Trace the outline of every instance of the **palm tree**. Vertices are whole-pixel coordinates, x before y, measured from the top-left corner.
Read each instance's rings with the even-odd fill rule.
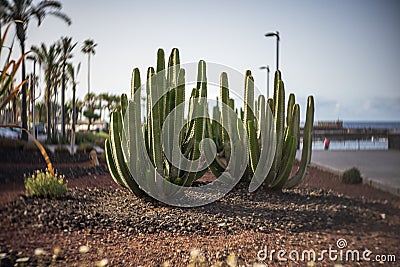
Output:
[[[26,33],[28,28],[29,22],[31,18],[36,18],[39,27],[43,19],[48,15],[53,15],[62,19],[69,25],[71,24],[71,20],[68,16],[61,12],[62,5],[59,1],[53,0],[41,0],[38,4],[33,4],[31,0],[0,0],[0,6],[1,20],[6,23],[11,22],[15,23],[16,27],[17,36],[19,40],[21,49],[21,54],[25,55],[25,47]],[[26,92],[27,88],[27,84],[22,85],[22,127],[27,129],[27,104],[26,100],[27,96]],[[26,78],[25,63],[23,60],[21,73],[23,82]],[[23,130],[22,135],[22,140],[28,140],[28,135]]]
[[[43,42],[40,47],[32,46],[31,50],[35,53],[39,65],[43,67],[45,74],[46,90],[45,94],[47,114],[47,137],[49,141],[51,137],[51,91],[54,86],[55,88],[55,82],[58,69],[57,61],[58,62],[59,51],[57,48],[56,44],[53,44],[48,48]]]
[[[120,100],[120,96],[111,94],[105,99],[107,103],[106,102],[106,107],[108,111],[109,117],[113,111],[118,107]]]
[[[53,140],[58,140],[58,119],[60,116],[59,112],[60,108],[60,106],[58,103],[58,88],[60,87],[61,83],[61,67],[59,63],[60,62],[59,57],[58,58],[57,56],[57,60],[52,72],[52,83],[53,93],[50,95],[52,96],[54,100],[53,107],[53,135],[55,139]],[[56,44],[57,54],[59,56],[60,50],[57,44]]]
[[[100,120],[102,119],[104,112],[107,107],[108,100],[110,97],[111,96],[107,93],[102,93],[98,95],[99,106],[100,112]]]
[[[71,120],[72,116],[72,112],[73,104],[72,99],[70,100],[65,102],[65,118],[68,123]]]
[[[60,57],[61,69],[62,80],[61,83],[62,88],[61,89],[61,125],[62,137],[65,137],[65,97],[66,77],[66,70],[68,62],[68,60],[72,58],[72,51],[78,43],[72,44],[72,38],[70,37],[62,37],[59,43],[59,47],[61,51]]]
[[[84,114],[84,116],[88,118],[88,129],[86,130],[90,131],[90,127],[92,123],[93,120],[99,119],[100,115],[95,112],[98,106],[96,105],[97,97],[94,93],[88,93],[85,97],[84,102],[85,100],[86,108],[86,109],[83,114]]]
[[[77,99],[76,101],[76,105],[77,119],[79,118],[80,121],[82,121],[82,112],[85,104],[84,101]]]
[[[95,47],[98,45],[92,39],[88,39],[84,41],[81,51],[85,54],[88,54],[88,95],[90,92],[90,59],[92,54],[95,55]]]
[[[41,123],[39,122],[43,122],[46,120],[41,118],[43,118],[43,115],[45,108],[46,105],[44,101],[40,101],[35,104],[35,108],[37,109],[38,113],[38,122]]]
[[[77,76],[79,72],[80,68],[80,64],[79,62],[75,70],[74,66],[70,62],[67,66],[68,74],[70,81],[72,85],[73,94],[72,101],[72,128],[71,141],[71,145],[72,147],[75,143],[76,120],[77,119],[76,100],[76,87],[78,83],[77,80]]]

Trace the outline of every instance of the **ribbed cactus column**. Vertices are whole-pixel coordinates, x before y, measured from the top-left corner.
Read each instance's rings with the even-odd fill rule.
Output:
[[[184,87],[180,86],[178,92],[178,86],[180,70],[180,62],[179,53],[178,49],[174,48],[171,53],[168,61],[167,80],[168,91],[167,94],[167,105],[166,110],[167,116],[180,104],[184,102]],[[174,117],[166,127],[165,129],[168,134],[168,144],[173,148],[178,147],[178,145],[174,143],[174,135],[176,134],[178,119],[181,120],[183,119],[182,108],[180,113],[179,111],[174,112]],[[169,173],[168,175],[171,180],[172,181],[179,177],[179,166],[174,166],[171,161],[166,161],[166,164],[168,164]],[[170,149],[170,153],[167,158],[173,161],[174,150]],[[184,86],[184,71],[181,75],[181,80],[183,77],[183,84]]]
[[[296,173],[285,185],[286,188],[290,188],[294,187],[300,183],[305,176],[307,167],[310,162],[312,153],[312,134],[314,118],[314,101],[313,96],[309,96],[307,103],[306,120],[304,128],[303,139],[303,144],[302,155],[299,168]]]
[[[216,105],[213,108],[212,114],[213,118],[213,120],[211,124],[212,130],[212,137],[217,147],[217,151],[219,152],[223,152],[223,148],[222,131],[223,130],[222,123],[222,113],[220,109],[219,102],[217,97]]]
[[[281,75],[279,69],[275,73],[275,79],[274,98],[273,103],[274,101],[274,109],[273,107],[275,129],[276,133],[276,148],[274,161],[270,172],[267,177],[266,182],[267,184],[271,184],[276,179],[279,169],[280,164],[282,159],[283,141],[284,135],[284,131],[285,105],[285,97],[284,84],[282,80],[280,80]]]
[[[260,155],[260,147],[258,143],[257,134],[256,123],[257,125],[256,119],[254,115],[254,80],[252,76],[250,70],[246,71],[245,84],[245,88],[244,92],[245,96],[243,125],[245,125],[248,138],[249,142],[248,146],[250,159],[250,166],[249,170],[254,173],[257,167]]]
[[[229,121],[228,110],[230,102],[229,93],[229,89],[227,73],[223,72],[220,76],[220,96],[222,104],[221,105],[221,124],[223,125],[227,125],[228,129],[223,129],[225,128],[221,127],[221,132],[223,148],[223,154],[226,158],[228,163],[230,159],[231,148],[230,147],[229,137],[227,133],[229,131],[230,131],[231,122]]]
[[[266,111],[266,106],[265,99],[264,95],[259,95],[258,100],[258,121],[257,138],[260,139],[261,137],[261,124],[267,120]]]
[[[206,69],[206,65],[204,61],[200,60],[198,64],[197,81],[196,93],[194,98],[193,113],[195,115],[193,128],[194,136],[193,152],[192,153],[191,159],[193,163],[191,167],[192,171],[194,169],[199,170],[200,166],[197,160],[198,160],[201,154],[200,149],[200,143],[204,136],[206,124],[205,124],[207,100],[207,86]],[[194,181],[199,178],[198,171],[190,172],[184,184],[189,186]]]

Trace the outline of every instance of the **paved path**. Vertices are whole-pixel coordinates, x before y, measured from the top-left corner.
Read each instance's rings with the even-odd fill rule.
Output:
[[[49,144],[45,146],[50,150],[50,152],[54,153],[56,148],[56,147],[61,146],[65,147],[71,154],[71,146],[67,144],[61,145],[51,145]],[[93,149],[95,149],[97,153],[101,154],[102,153],[105,151],[100,147],[96,145],[93,145]],[[72,148],[75,153],[78,146],[76,145],[75,144],[73,148]]]
[[[363,182],[373,186],[400,196],[400,151],[396,150],[378,151],[363,150],[359,151],[313,151],[311,163],[332,171],[340,173],[354,166],[360,170],[363,178]],[[297,157],[299,158],[301,154],[298,152]]]

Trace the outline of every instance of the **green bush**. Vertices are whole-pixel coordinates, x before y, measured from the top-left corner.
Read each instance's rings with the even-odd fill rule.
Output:
[[[91,150],[93,150],[93,146],[89,144],[82,144],[78,146],[76,150],[77,153],[90,153]]]
[[[102,132],[102,131],[98,133],[86,132],[77,132],[76,134],[75,141],[77,145],[89,143],[91,144],[96,143],[96,145],[103,146],[104,148],[104,141],[107,137],[108,139],[108,133]],[[101,144],[101,145],[98,144],[102,143]]]
[[[25,176],[25,187],[26,195],[31,196],[40,196],[50,198],[56,197],[55,198],[63,196],[67,191],[67,185],[65,181],[64,183],[65,177],[62,175],[58,175],[52,176],[50,172],[46,168],[45,172],[37,170],[34,174],[27,178]]]
[[[57,153],[68,153],[68,154],[70,153],[68,147],[67,147],[63,145],[57,145],[59,146],[55,147],[54,152]]]
[[[63,137],[60,135],[60,136],[53,134],[50,138],[50,139],[45,141],[46,144],[69,144],[70,139],[67,136]]]
[[[109,136],[108,132],[100,131],[92,134],[97,138],[103,138],[105,139],[109,137]]]
[[[355,167],[345,170],[341,177],[341,179],[342,183],[347,184],[357,184],[362,183],[362,179],[360,171]]]
[[[105,139],[107,139],[102,137],[97,139],[96,138],[95,145],[103,149],[105,148]]]
[[[77,132],[76,134],[75,141],[77,145],[83,144],[86,143],[94,143],[96,139],[96,137],[90,132]]]
[[[101,153],[99,157],[99,161],[102,163],[106,163],[106,156],[104,152],[102,153]]]

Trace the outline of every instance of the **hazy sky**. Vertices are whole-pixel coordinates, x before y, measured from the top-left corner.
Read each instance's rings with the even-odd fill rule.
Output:
[[[144,78],[147,67],[155,65],[157,49],[162,47],[168,55],[173,47],[179,47],[182,62],[196,62],[201,59],[220,64],[244,73],[246,69],[251,69],[257,86],[265,93],[266,72],[259,70],[260,66],[268,64],[273,71],[276,67],[275,38],[265,38],[264,34],[277,29],[280,33],[280,66],[287,91],[295,93],[304,114],[306,95],[314,94],[316,105],[316,120],[400,120],[400,1],[339,0],[327,1],[139,1],[63,0],[63,11],[71,17],[72,25],[68,26],[59,19],[48,17],[39,28],[33,19],[29,26],[27,48],[44,42],[49,44],[64,36],[70,36],[79,43],[75,53],[75,62],[82,62],[77,95],[82,98],[87,91],[87,58],[80,51],[83,39],[92,38],[97,43],[96,54],[92,59],[91,87],[94,92],[129,93],[131,72],[134,67],[139,67]],[[218,80],[218,74],[208,74],[211,79]],[[28,62],[28,72],[32,64]],[[271,71],[271,87],[273,78]]]

